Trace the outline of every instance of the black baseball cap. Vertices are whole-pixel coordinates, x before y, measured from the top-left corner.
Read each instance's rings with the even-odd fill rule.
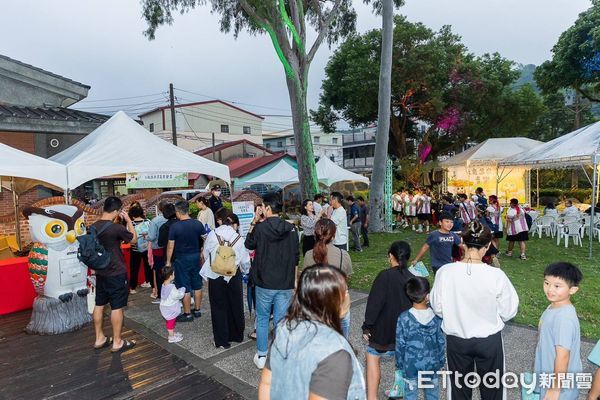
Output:
[[[221,186],[218,184],[214,185],[211,189],[211,191],[220,190],[221,190]]]

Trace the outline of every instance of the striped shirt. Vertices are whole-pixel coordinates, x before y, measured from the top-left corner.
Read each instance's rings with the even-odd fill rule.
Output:
[[[418,196],[409,195],[405,195],[404,200],[405,209],[404,211],[406,216],[416,216],[416,212]]]
[[[522,232],[529,230],[525,216],[525,212],[522,207],[518,206],[519,210],[518,216],[516,207],[510,207],[507,213],[506,218],[507,225],[506,230],[508,236],[516,235]]]
[[[468,224],[470,222],[474,219],[475,219],[475,203],[469,200],[465,200],[465,201],[459,204],[459,209],[461,218],[464,224]]]
[[[503,222],[501,216],[503,209],[499,204],[497,208],[495,206],[491,205],[487,206],[487,211],[492,222],[498,226],[498,231],[501,232],[503,231]]]
[[[420,196],[418,213],[423,214],[431,214],[431,197],[425,194],[424,194]]]

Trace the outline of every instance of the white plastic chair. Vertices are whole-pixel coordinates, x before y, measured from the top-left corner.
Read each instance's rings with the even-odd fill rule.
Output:
[[[583,225],[581,229],[581,237],[584,238],[586,234],[590,235],[590,226],[591,216],[589,215],[584,215],[583,218]],[[593,226],[597,226],[600,221],[600,219],[598,216],[594,216],[594,221]],[[594,230],[594,237],[595,235],[596,234]]]
[[[560,243],[561,238],[561,234],[564,230],[567,225],[577,223],[581,225],[580,223],[580,219],[576,217],[572,216],[562,216],[557,219],[555,228],[557,240],[557,245],[561,244]]]
[[[552,216],[541,216],[536,220],[534,236],[536,232],[539,236],[539,238],[542,238],[542,233],[544,233],[548,236],[555,237],[556,219]]]
[[[573,237],[573,242],[575,245],[578,244],[583,247],[581,233],[582,224],[578,222],[574,222],[570,223],[564,225],[558,232],[557,237],[557,245],[560,244],[561,238],[564,238],[565,244],[565,248],[568,248],[569,237]]]

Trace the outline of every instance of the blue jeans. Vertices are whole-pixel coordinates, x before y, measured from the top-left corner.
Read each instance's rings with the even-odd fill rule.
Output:
[[[350,310],[348,310],[347,314],[340,320],[342,332],[345,338],[347,339],[349,338],[350,322]]]
[[[255,286],[256,308],[256,322],[257,352],[259,356],[266,356],[268,352],[269,322],[271,310],[271,306],[273,306],[274,323],[275,327],[279,321],[284,318],[290,303],[293,293],[293,289],[281,290],[267,289]]]
[[[422,384],[429,386],[434,386],[431,388],[424,388],[424,400],[439,400],[439,377],[436,375],[425,375],[424,377],[432,380],[426,380]],[[414,379],[406,379],[404,387],[405,391],[405,395],[404,400],[417,400],[419,392],[418,383],[418,378]]]

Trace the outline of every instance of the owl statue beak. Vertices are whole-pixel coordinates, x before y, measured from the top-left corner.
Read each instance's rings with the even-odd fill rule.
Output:
[[[72,231],[68,231],[66,235],[66,240],[70,243],[72,244],[73,243],[76,241],[76,234],[74,230],[70,230]]]

